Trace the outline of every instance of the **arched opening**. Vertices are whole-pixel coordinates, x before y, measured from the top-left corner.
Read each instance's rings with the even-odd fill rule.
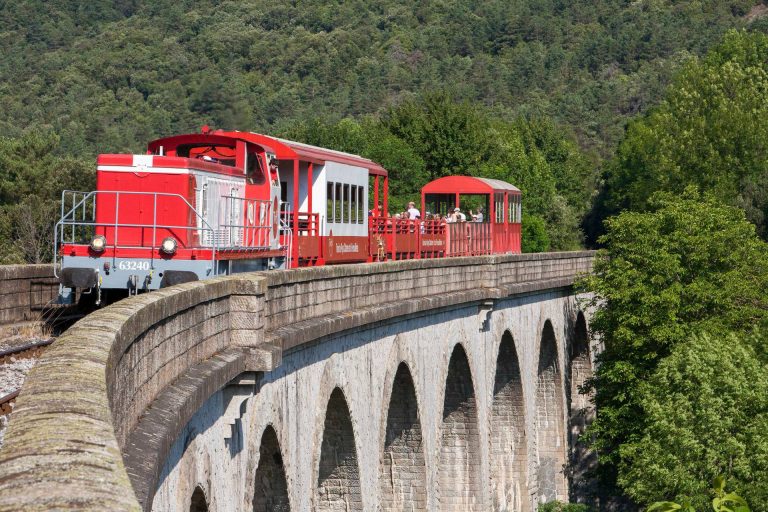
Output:
[[[562,377],[558,360],[557,343],[551,322],[547,321],[544,326],[539,353],[536,406],[537,447],[538,457],[537,479],[539,499],[543,502],[567,499],[567,487],[563,470],[566,460],[566,448],[564,444],[564,410]]]
[[[493,502],[493,510],[527,512],[531,511],[528,489],[527,464],[527,442],[525,430],[525,409],[519,361],[512,336],[507,330],[502,337],[497,358],[491,413],[490,432],[490,466],[491,490]]]
[[[392,386],[392,392],[388,407],[386,428],[380,475],[382,509],[388,511],[407,511],[426,510],[426,472],[422,441],[422,434],[414,383],[407,365],[402,362],[398,367]]]
[[[360,488],[358,462],[356,452],[354,434],[348,407],[342,391],[336,387],[330,397],[326,411],[320,457],[317,490],[316,510],[323,511],[343,511],[362,510],[362,500]]]
[[[194,491],[191,498],[190,507],[190,512],[208,512],[208,506],[205,494],[201,487],[197,486]]]
[[[272,426],[268,426],[264,431],[261,441],[258,466],[256,471],[253,501],[253,512],[288,512],[290,508],[286,477],[280,448],[276,432]]]
[[[593,374],[587,325],[583,313],[579,312],[574,328],[570,354],[570,375],[569,434],[570,456],[569,462],[571,485],[571,500],[578,502],[589,502],[596,491],[594,480],[587,475],[597,462],[595,453],[589,450],[584,441],[580,437],[594,417],[594,410],[590,402],[591,395],[580,393],[581,388]]]
[[[456,345],[451,356],[446,380],[441,437],[439,475],[439,508],[440,512],[455,511],[463,511],[482,508],[482,491],[479,478],[480,466],[477,410],[471,372],[466,354],[461,345]]]

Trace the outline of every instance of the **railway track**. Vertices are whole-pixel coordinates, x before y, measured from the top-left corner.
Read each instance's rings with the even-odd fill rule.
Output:
[[[26,343],[22,345],[0,350],[0,365],[4,365],[8,363],[22,359],[36,359],[41,355],[45,348],[53,343],[53,338]],[[20,388],[10,393],[0,396],[0,415],[8,415],[12,410],[13,402],[18,396]]]

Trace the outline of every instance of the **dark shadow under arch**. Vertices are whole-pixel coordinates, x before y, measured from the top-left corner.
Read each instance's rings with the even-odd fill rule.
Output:
[[[382,511],[394,511],[426,510],[426,471],[422,440],[422,432],[415,389],[412,377],[407,365],[403,362],[398,367],[392,386],[392,393],[389,401],[380,476],[381,500]]]
[[[557,500],[567,500],[567,486],[563,471],[566,461],[566,451],[564,429],[563,385],[556,338],[551,322],[547,320],[544,325],[540,345],[537,378],[536,407],[537,451],[538,457],[537,478],[539,501],[546,502]]]
[[[315,511],[351,511],[362,510],[362,499],[360,487],[358,461],[356,452],[354,434],[349,410],[343,393],[340,388],[335,388],[331,394],[326,411],[320,457]]]
[[[458,511],[463,512],[472,509],[482,510],[482,486],[480,482],[480,458],[477,410],[471,371],[466,353],[460,344],[453,348],[446,379],[441,436],[439,473],[438,481],[439,487],[439,508],[441,512]]]
[[[255,476],[255,481],[253,501],[253,512],[290,512],[290,506],[284,465],[278,439],[274,428],[270,425],[264,430],[261,441],[259,453],[259,461]]]
[[[571,500],[580,503],[592,503],[597,492],[596,483],[590,474],[597,464],[596,454],[588,448],[581,436],[594,417],[594,409],[591,403],[591,394],[580,393],[586,381],[592,377],[593,370],[588,331],[584,314],[579,312],[576,319],[571,343],[570,366],[569,440],[569,472]]]
[[[189,512],[208,512],[208,506],[205,494],[201,487],[197,486],[193,492],[190,503]]]
[[[500,344],[497,358],[490,423],[490,468],[491,490],[493,510],[506,511],[529,512],[531,508],[528,486],[527,461],[527,439],[525,429],[525,406],[519,361],[513,338],[509,331],[505,331]]]

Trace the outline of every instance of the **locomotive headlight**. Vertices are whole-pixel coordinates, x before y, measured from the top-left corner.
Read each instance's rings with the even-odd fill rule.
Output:
[[[177,243],[175,239],[168,237],[163,240],[160,248],[162,252],[166,254],[171,255],[175,253],[177,248]]]
[[[101,235],[98,235],[91,239],[90,248],[95,252],[102,252],[106,249],[107,242],[105,237]]]

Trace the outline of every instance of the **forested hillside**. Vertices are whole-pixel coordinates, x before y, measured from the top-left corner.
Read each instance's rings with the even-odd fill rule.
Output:
[[[296,121],[312,118],[333,119],[377,112],[416,94],[448,87],[456,97],[487,105],[496,115],[510,120],[521,114],[550,117],[574,133],[583,148],[594,148],[603,156],[612,154],[626,120],[657,102],[673,71],[691,54],[701,54],[730,28],[746,25],[755,0],[664,1],[660,0],[412,0],[262,1],[137,0],[73,2],[68,0],[0,2],[3,23],[0,27],[0,129],[5,136],[17,136],[31,126],[49,126],[61,137],[60,152],[81,155],[139,149],[154,136],[195,129],[202,125],[274,132]]]

